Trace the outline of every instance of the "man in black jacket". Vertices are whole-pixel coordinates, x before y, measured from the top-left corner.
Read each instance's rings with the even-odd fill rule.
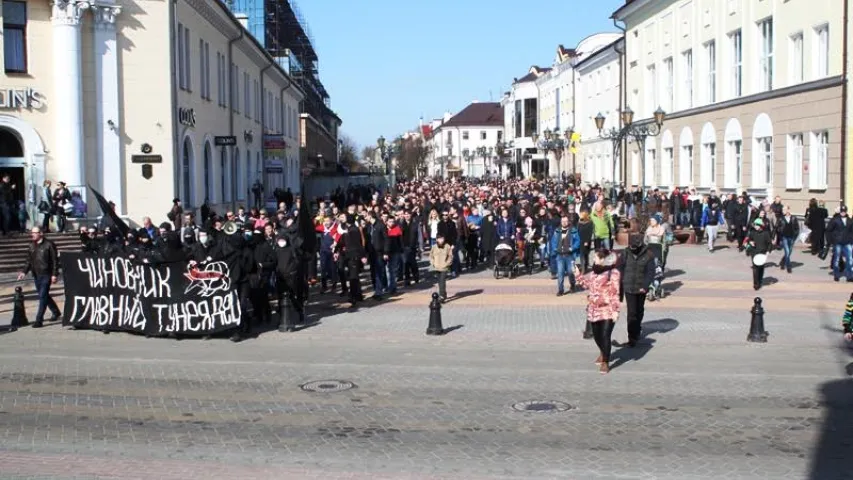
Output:
[[[58,254],[55,244],[43,236],[41,228],[33,227],[30,234],[33,241],[28,249],[27,262],[18,276],[18,281],[23,280],[28,273],[32,273],[39,299],[39,304],[33,328],[42,328],[45,310],[50,309],[53,316],[50,321],[57,321],[60,317],[60,311],[57,305],[49,293],[51,285],[57,283],[59,270]]]
[[[853,282],[853,221],[849,218],[846,206],[842,206],[838,216],[831,221],[827,230],[827,234],[832,241],[833,247],[833,260],[832,265],[833,269],[834,281],[839,281],[841,274],[839,266],[839,262],[843,259],[845,263],[844,274],[848,282]]]
[[[647,291],[655,278],[657,263],[655,255],[644,243],[642,234],[635,233],[630,235],[629,242],[629,248],[624,251],[621,268],[622,269],[621,288],[626,303],[627,315],[628,345],[633,348],[637,343],[641,334],[641,326],[644,315],[644,309]]]
[[[363,301],[364,297],[361,288],[359,274],[363,266],[367,264],[367,257],[365,235],[361,226],[356,223],[354,217],[347,215],[342,230],[342,234],[336,246],[334,257],[336,262],[340,260],[346,264],[347,268],[346,272],[349,285],[348,290],[350,302],[354,308],[358,302]],[[345,281],[342,277],[341,282]]]
[[[382,300],[382,295],[386,293],[389,288],[386,269],[388,250],[387,252],[388,242],[387,228],[384,223],[377,217],[376,213],[369,211],[367,215],[369,243],[367,246],[368,260],[370,265],[371,275],[374,291],[374,300]]]
[[[409,286],[412,281],[419,284],[419,274],[418,261],[421,255],[419,249],[420,219],[409,210],[404,211],[404,219],[402,223],[403,238],[404,276],[404,285]]]

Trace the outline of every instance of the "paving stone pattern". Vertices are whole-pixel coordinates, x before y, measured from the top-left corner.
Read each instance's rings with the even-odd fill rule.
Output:
[[[671,257],[673,296],[648,306],[643,341],[636,349],[616,349],[613,373],[601,377],[592,361],[598,353],[591,341],[583,340],[583,292],[559,298],[546,274],[496,282],[487,271],[448,282],[450,293],[468,292],[443,307],[444,327],[462,326],[443,337],[425,337],[430,289],[419,289],[352,312],[326,297],[311,311],[321,324],[294,334],[267,333],[238,345],[220,339],[178,341],[63,329],[57,325],[0,335],[0,478],[81,479],[291,478],[436,479],[536,478],[573,479],[853,479],[853,352],[840,341],[838,324],[850,287],[834,283],[814,257],[797,256],[802,263],[792,274],[767,269],[779,282],[762,289],[770,335],[768,344],[746,343],[752,292],[747,259],[726,250],[711,255],[699,247],[676,247]],[[562,412],[519,412],[512,405],[532,401],[564,402],[573,408]],[[352,381],[354,388],[334,393],[305,392],[299,387],[312,381]],[[624,313],[614,335],[625,341]],[[8,301],[8,287],[0,290],[0,303]]]

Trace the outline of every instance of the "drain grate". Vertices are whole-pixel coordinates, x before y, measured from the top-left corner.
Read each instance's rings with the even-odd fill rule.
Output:
[[[356,386],[351,382],[343,380],[321,380],[307,383],[300,386],[303,391],[309,392],[330,393],[339,392],[351,389]]]
[[[558,401],[544,400],[532,400],[530,401],[520,402],[512,405],[512,408],[517,411],[539,413],[549,413],[564,412],[573,409],[574,407],[567,403]]]

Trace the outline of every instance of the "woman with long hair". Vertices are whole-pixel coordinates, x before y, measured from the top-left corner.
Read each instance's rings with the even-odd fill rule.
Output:
[[[574,273],[578,284],[587,290],[587,320],[592,324],[593,336],[600,353],[595,362],[599,367],[600,374],[609,374],[612,345],[612,331],[619,316],[620,306],[620,293],[621,274],[617,266],[618,256],[606,249],[600,249],[596,251],[591,272],[582,276],[576,264]]]

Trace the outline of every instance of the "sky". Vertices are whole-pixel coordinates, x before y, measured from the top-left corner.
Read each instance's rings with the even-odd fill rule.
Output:
[[[625,0],[537,0],[525,2],[516,0],[293,0],[309,27],[319,59],[320,78],[330,95],[332,109],[342,118],[341,132],[354,140],[358,148],[374,144],[380,135],[391,138],[417,127],[420,116],[426,122],[447,112],[456,113],[473,101],[498,101],[514,79],[524,76],[531,65],[552,66],[559,43],[570,49],[593,33],[617,31],[609,17]]]

